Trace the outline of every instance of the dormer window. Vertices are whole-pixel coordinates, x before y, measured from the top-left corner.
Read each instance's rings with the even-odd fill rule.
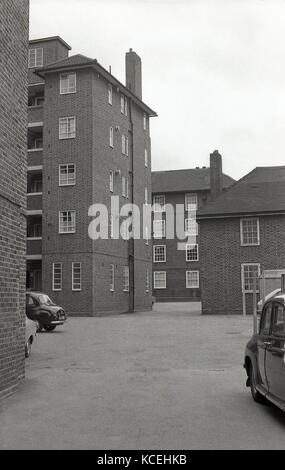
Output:
[[[43,66],[43,48],[33,48],[29,49],[29,56],[28,67],[30,68],[34,68]]]

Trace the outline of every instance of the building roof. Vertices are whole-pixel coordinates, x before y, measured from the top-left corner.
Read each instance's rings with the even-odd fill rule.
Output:
[[[220,194],[216,200],[206,205],[206,207],[198,212],[198,218],[226,217],[242,215],[264,214],[285,212],[285,166],[276,166],[274,167],[257,167],[230,187],[226,192]]]
[[[203,167],[203,168],[162,171],[156,171],[152,172],[152,193],[158,193],[177,192],[210,190],[210,168]],[[227,188],[236,181],[227,175],[223,174],[223,182],[224,188]]]
[[[70,46],[59,36],[51,36],[53,37],[48,37],[31,40],[30,39],[29,44],[35,44],[43,42],[58,40],[60,42],[68,49],[71,50],[71,46]]]
[[[60,71],[65,71],[77,69],[84,68],[92,67],[102,76],[109,82],[121,90],[124,94],[130,98],[141,108],[150,116],[157,116],[157,113],[150,108],[143,102],[124,85],[102,66],[98,63],[97,59],[93,59],[83,55],[77,54],[65,59],[60,60],[47,65],[43,67],[39,68],[35,71],[40,77],[44,78],[46,74],[55,72]]]

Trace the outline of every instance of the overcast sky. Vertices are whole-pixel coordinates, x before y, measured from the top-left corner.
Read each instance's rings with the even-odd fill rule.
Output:
[[[71,54],[80,53],[95,58],[105,67],[112,66],[112,73],[125,84],[124,59],[125,52],[131,47],[141,56],[143,67],[143,101],[158,113],[158,118],[152,118],[151,128],[152,144],[152,162],[154,170],[185,168],[209,165],[209,153],[216,149],[223,155],[223,171],[238,179],[256,166],[285,165],[285,1],[280,0],[71,0],[30,0],[30,38],[59,35],[72,46]]]

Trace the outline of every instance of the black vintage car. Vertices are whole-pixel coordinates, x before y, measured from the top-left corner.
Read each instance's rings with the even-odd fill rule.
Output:
[[[267,399],[284,411],[285,411],[285,294],[278,293],[264,303],[262,311],[258,330],[257,334],[254,334],[246,346],[244,366],[247,373],[247,380],[246,385],[250,387],[253,399],[257,402],[262,402]]]
[[[66,320],[66,315],[62,307],[58,306],[52,302],[48,295],[39,292],[30,291],[26,293],[26,314],[29,319],[36,321],[39,325],[38,331],[41,331],[43,328],[47,331],[53,331],[58,325],[62,325]]]

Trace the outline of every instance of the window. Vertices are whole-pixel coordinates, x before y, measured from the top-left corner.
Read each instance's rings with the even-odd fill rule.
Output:
[[[41,193],[42,191],[42,180],[40,179],[36,180],[33,180],[31,184],[30,192],[33,193]]]
[[[53,267],[52,286],[52,290],[55,291],[61,291],[62,289],[62,263],[53,263]]]
[[[126,179],[126,197],[129,198],[129,181],[130,180]]]
[[[160,219],[162,220],[154,220],[153,223],[153,234],[154,238],[161,238],[165,237],[165,220]]]
[[[129,154],[129,141],[128,137],[126,137],[125,144],[125,155],[128,156]]]
[[[67,73],[63,74],[64,73],[60,74],[60,94],[63,94],[76,93],[76,73]]]
[[[42,224],[34,224],[33,229],[33,237],[37,238],[41,238],[42,236]]]
[[[114,132],[113,127],[110,127],[109,130],[109,143],[110,147],[112,147],[113,149],[114,143]]]
[[[194,236],[198,235],[198,225],[195,219],[193,218],[188,218],[186,219],[185,220],[185,231],[186,235]]]
[[[72,262],[72,290],[75,291],[81,291],[81,263],[79,262]]]
[[[148,189],[149,188],[145,187],[145,203],[147,206],[148,202]]]
[[[166,288],[166,271],[154,271],[153,275],[154,277],[154,287],[155,289],[159,289]]]
[[[166,262],[166,246],[164,245],[157,245],[153,246],[153,262]]]
[[[122,177],[122,196],[125,197],[126,197],[126,179],[123,175]]]
[[[163,212],[165,209],[165,196],[163,195],[155,195],[153,198],[154,212]]]
[[[110,169],[109,178],[110,192],[113,192],[114,188],[114,172],[111,170]]]
[[[284,306],[278,303],[274,303],[273,315],[272,334],[277,336],[281,336],[283,337],[285,336],[285,332],[284,311]]]
[[[186,261],[198,261],[199,257],[198,248],[198,244],[187,244],[186,247]]]
[[[150,292],[149,291],[150,284],[149,273],[149,269],[146,269],[145,285],[146,293]]]
[[[34,143],[34,148],[37,149],[42,149],[43,147],[43,138],[35,138]]]
[[[124,154],[125,156],[126,152],[126,138],[124,134],[122,136],[122,154]]]
[[[113,238],[114,236],[114,216],[112,215],[110,215],[109,222],[109,226],[110,238]]]
[[[124,266],[123,269],[123,291],[125,292],[129,292],[129,268],[128,266]]]
[[[186,193],[185,196],[185,210],[188,211],[195,211],[197,208],[197,194],[195,193]]]
[[[243,246],[254,245],[259,245],[260,243],[259,228],[259,219],[257,218],[244,218],[246,219],[241,219],[240,223],[241,241],[241,245]]]
[[[199,271],[186,271],[186,288],[199,288]]]
[[[148,167],[148,152],[146,148],[145,151],[145,167]]]
[[[146,130],[147,128],[147,117],[145,113],[143,115],[143,129]]]
[[[126,97],[122,94],[121,95],[121,113],[126,115],[127,117],[128,113],[128,101]]]
[[[114,280],[115,274],[115,268],[114,264],[110,264],[110,290],[112,293],[115,289],[115,278]]]
[[[252,263],[254,264],[242,264],[241,268],[242,272],[242,291],[245,292],[253,292],[254,279],[256,279],[256,292],[258,292],[258,278],[260,274],[260,264],[256,263]]]
[[[67,211],[60,211],[59,214],[59,233],[74,233],[75,231],[75,212],[74,210],[71,210]]]
[[[271,320],[272,306],[272,302],[268,302],[270,303],[266,304],[263,310],[260,325],[260,334],[267,335],[269,335],[270,331]]]
[[[148,245],[149,245],[149,241],[148,228],[149,227],[145,226],[145,244]]]
[[[73,117],[68,117],[60,118],[59,121],[59,139],[64,139],[75,138],[76,134],[76,119],[73,115]]]
[[[76,173],[75,164],[63,164],[59,165],[59,186],[64,186],[75,185],[76,179]]]
[[[108,102],[111,106],[112,105],[113,91],[112,85],[110,84],[108,84]]]
[[[31,68],[39,67],[43,66],[43,48],[32,48],[34,49],[29,49],[29,54],[28,67]]]

